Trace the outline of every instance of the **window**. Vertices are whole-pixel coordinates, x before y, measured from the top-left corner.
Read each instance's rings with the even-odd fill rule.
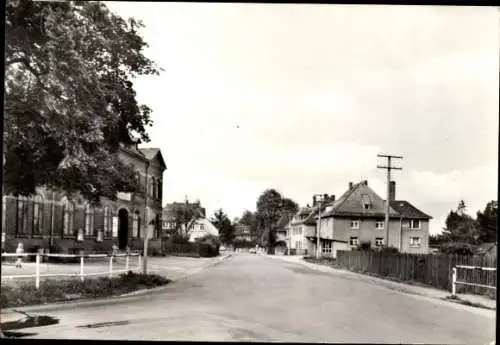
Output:
[[[112,234],[111,232],[112,237],[118,237],[118,216],[112,216],[112,224],[111,228]]]
[[[42,233],[43,223],[43,200],[41,196],[37,195],[34,199],[33,216],[33,234],[35,235],[39,235]]]
[[[382,220],[377,220],[375,224],[375,228],[378,229],[383,229],[385,228],[384,224],[385,225],[384,223],[386,223]]]
[[[410,226],[410,221],[408,220],[403,220],[402,223],[402,227],[407,228],[411,227]]]
[[[371,201],[368,195],[364,194],[361,196],[362,198],[363,209],[370,209],[371,207]]]
[[[420,247],[421,245],[421,238],[419,237],[410,237],[410,247]]]
[[[154,187],[154,177],[151,177],[150,182],[148,186],[149,187],[149,191],[148,192],[149,196],[153,197]]]
[[[358,237],[350,237],[349,242],[350,246],[355,246],[359,245],[359,241]]]
[[[384,242],[384,238],[380,237],[376,238],[375,239],[375,246],[379,247],[382,246],[383,246]]]
[[[73,235],[74,217],[74,204],[66,198],[65,198],[63,202],[63,235]]]
[[[200,224],[200,230],[202,231],[206,230],[204,228],[204,224]]]
[[[410,220],[410,228],[413,229],[418,229],[422,228],[420,226],[420,220]]]
[[[359,229],[359,220],[351,220],[351,229]]]
[[[153,176],[152,181],[152,195],[153,199],[156,199],[157,197],[157,181]]]
[[[139,213],[140,212],[136,211],[135,212],[133,215],[133,222],[132,233],[132,237],[137,238],[138,236],[138,225]]]
[[[104,235],[106,238],[110,238],[111,236],[111,230],[110,232],[111,227],[110,222],[111,224],[110,218],[111,220],[111,216],[110,212],[109,207],[105,207],[104,210]]]
[[[323,244],[322,253],[324,254],[328,254],[332,253],[332,245],[331,241],[325,241]]]
[[[157,195],[157,199],[160,200],[162,199],[162,180],[158,180],[157,189],[158,187]]]
[[[27,234],[28,207],[27,199],[23,197],[21,197],[17,199],[17,225],[16,229],[18,234]]]
[[[300,249],[298,250],[302,249],[302,242],[300,241],[296,241],[295,244],[295,249]]]
[[[84,224],[85,228],[85,236],[89,237],[93,235],[94,233],[94,208],[89,205],[91,204],[87,204],[85,207],[85,220]]]

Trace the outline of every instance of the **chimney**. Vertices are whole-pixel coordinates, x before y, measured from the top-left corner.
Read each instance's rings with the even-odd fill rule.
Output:
[[[396,196],[396,182],[394,181],[390,181],[389,192],[389,199],[390,201],[394,201]]]
[[[330,202],[335,202],[335,196],[333,193],[330,197]]]
[[[329,198],[328,194],[325,193],[323,196],[323,200],[324,202],[328,202],[328,198]]]
[[[314,194],[313,199],[312,206],[314,207],[316,204],[317,202],[316,197]]]
[[[364,185],[367,186],[368,186],[368,181],[366,180],[364,180]]]
[[[353,187],[353,182],[349,182],[349,189],[350,191]]]

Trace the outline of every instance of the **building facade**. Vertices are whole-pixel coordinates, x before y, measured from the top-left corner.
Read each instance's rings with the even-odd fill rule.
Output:
[[[328,205],[322,214],[319,226],[321,253],[330,254],[335,258],[337,250],[351,250],[364,243],[369,243],[371,247],[379,248],[385,245],[385,201],[368,186],[368,182],[366,180],[356,184],[349,183],[349,188],[339,199]],[[389,215],[389,237],[388,246],[397,248],[400,252],[413,253],[429,253],[429,222],[431,217],[416,208],[407,201],[395,199],[395,182],[391,182],[391,190],[389,204],[390,208]]]
[[[151,252],[161,249],[161,224],[163,172],[167,169],[159,148],[139,148],[135,146],[122,146],[118,153],[121,160],[132,166],[136,173],[138,189],[135,193],[118,193],[116,202],[102,197],[101,207],[92,207],[82,198],[77,196],[70,199],[61,192],[38,187],[35,197],[16,197],[9,195],[3,196],[2,229],[2,239],[3,249],[8,252],[14,251],[18,243],[22,242],[27,253],[37,249],[48,249],[52,251],[72,253],[82,250],[92,252],[109,251],[115,243],[121,249],[142,250],[145,234],[150,239],[148,246]]]

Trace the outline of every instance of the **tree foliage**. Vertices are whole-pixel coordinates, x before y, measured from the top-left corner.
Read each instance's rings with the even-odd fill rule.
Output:
[[[144,24],[131,18],[127,21],[110,12],[104,3],[80,1],[54,2],[19,0],[8,0],[6,6],[4,122],[4,149],[6,160],[4,168],[4,184],[6,193],[25,195],[33,194],[37,185],[64,190],[69,195],[76,193],[97,204],[103,195],[114,200],[117,191],[132,192],[136,186],[132,169],[119,160],[116,153],[121,144],[130,144],[150,141],[145,129],[152,124],[150,117],[151,108],[137,103],[132,80],[140,75],[158,74],[160,69],[142,53],[147,45],[137,31]]]
[[[235,236],[235,230],[233,225],[227,215],[223,211],[222,209],[218,209],[214,214],[211,220],[212,224],[219,230],[219,236],[222,243],[227,244],[231,244]]]
[[[274,248],[276,245],[277,234],[276,236],[277,224],[281,216],[286,213],[296,213],[298,209],[298,205],[291,199],[283,197],[279,192],[274,189],[266,189],[259,197],[256,204],[257,212],[256,216],[258,227],[262,236],[263,244],[270,248]]]
[[[458,206],[456,211],[451,210],[447,217],[445,222],[446,226],[442,234],[443,239],[447,242],[457,242],[473,244],[476,242],[477,229],[475,220],[471,216],[466,213],[466,206],[463,200],[461,200]]]
[[[479,233],[479,241],[484,243],[485,242],[497,242],[498,224],[497,222],[498,218],[498,201],[490,201],[482,212],[480,211],[477,212],[477,226]]]
[[[187,199],[184,203],[174,203],[169,206],[170,220],[172,222],[174,235],[178,237],[187,239],[192,231],[193,225],[198,219],[202,218],[202,213],[200,209],[197,204],[190,203]]]

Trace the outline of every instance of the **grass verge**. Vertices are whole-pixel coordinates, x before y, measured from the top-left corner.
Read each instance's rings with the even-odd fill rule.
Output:
[[[495,308],[492,308],[483,304],[475,302],[470,302],[472,301],[462,299],[459,297],[455,295],[450,295],[444,298],[443,299],[443,300],[452,301],[463,305],[492,310],[495,310]]]
[[[6,308],[49,303],[73,300],[87,298],[95,298],[115,296],[139,290],[152,288],[168,284],[171,280],[161,276],[153,274],[146,275],[129,272],[113,278],[103,277],[89,279],[82,282],[76,279],[64,280],[45,280],[40,283],[40,288],[37,290],[32,282],[13,287],[7,286],[2,286],[1,290],[0,303],[0,308]]]

